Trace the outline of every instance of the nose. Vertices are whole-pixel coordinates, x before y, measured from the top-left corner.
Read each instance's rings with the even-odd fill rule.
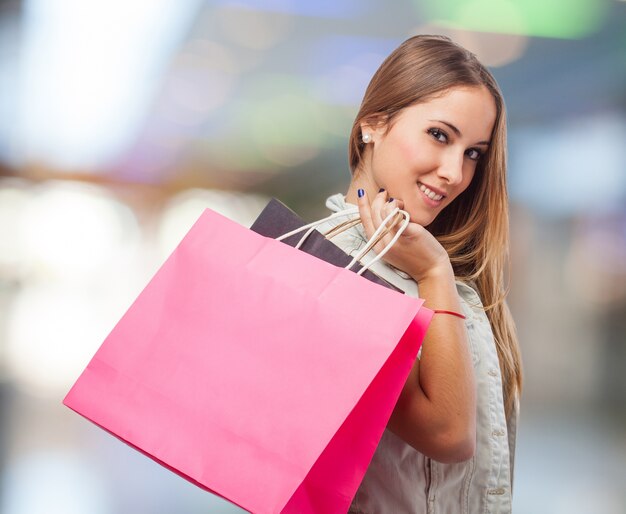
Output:
[[[447,155],[443,156],[438,169],[438,175],[450,185],[454,186],[460,184],[463,179],[463,172],[464,154],[459,155],[455,152],[451,152]]]

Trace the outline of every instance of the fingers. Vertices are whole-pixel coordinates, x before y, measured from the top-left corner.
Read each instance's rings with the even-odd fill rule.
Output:
[[[377,227],[374,223],[372,216],[371,208],[369,199],[366,192],[362,189],[359,190],[358,204],[361,221],[362,223],[368,239],[369,240]]]
[[[391,213],[394,208],[398,206],[395,200],[389,201],[387,193],[383,188],[374,197],[371,202],[364,190],[362,196],[358,197],[358,203],[361,220],[367,236],[368,240],[371,240],[372,236],[378,227],[382,225],[385,218]],[[401,217],[400,216],[386,222],[386,229],[380,234],[374,247],[374,251],[380,252],[391,239],[396,232],[393,228]]]
[[[378,193],[374,198],[371,204],[371,208],[372,218],[376,227],[380,226],[388,213],[386,209],[389,199],[387,191],[381,188]]]
[[[401,200],[391,199],[383,206],[383,213],[382,217],[383,219],[392,213],[395,208],[399,208],[402,209],[403,203]],[[390,229],[392,229],[394,234],[397,231],[399,224],[403,219],[403,215],[401,213],[397,213],[394,218],[387,223]]]

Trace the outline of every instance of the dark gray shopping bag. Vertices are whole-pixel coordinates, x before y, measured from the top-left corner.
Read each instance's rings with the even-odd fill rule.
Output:
[[[288,207],[273,197],[249,229],[267,237],[276,238],[305,225],[307,223]],[[346,267],[353,259],[319,231],[315,230],[307,238],[300,249],[325,261],[340,267]],[[402,293],[401,290],[368,269],[361,276],[373,282]],[[302,237],[304,232],[290,236],[282,241],[289,245],[295,247]],[[361,263],[356,263],[351,269],[357,273],[362,267]]]

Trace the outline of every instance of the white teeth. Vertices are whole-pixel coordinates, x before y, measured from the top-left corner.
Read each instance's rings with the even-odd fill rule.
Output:
[[[443,195],[440,195],[435,193],[428,188],[422,184],[419,184],[419,189],[427,196],[431,199],[435,201],[440,201],[443,197]]]

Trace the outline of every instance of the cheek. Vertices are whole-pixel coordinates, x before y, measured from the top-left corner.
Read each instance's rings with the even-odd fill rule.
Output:
[[[398,137],[388,137],[380,146],[380,147],[374,150],[375,166],[379,173],[388,173],[393,172],[393,177],[403,179],[407,177],[407,172],[420,166],[427,158],[424,153],[415,142],[406,138]]]
[[[420,155],[420,152],[415,143],[410,141],[402,140],[397,143],[398,155],[406,162],[413,162],[419,159]]]

